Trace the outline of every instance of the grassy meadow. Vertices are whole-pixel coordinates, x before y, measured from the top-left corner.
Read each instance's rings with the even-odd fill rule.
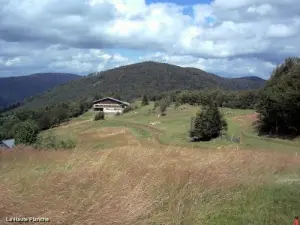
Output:
[[[219,138],[209,142],[192,143],[188,142],[188,131],[190,127],[190,123],[191,117],[195,115],[200,109],[200,107],[187,105],[181,106],[175,110],[171,106],[167,110],[167,116],[158,118],[156,114],[149,113],[149,110],[153,108],[153,103],[151,104],[137,109],[128,113],[115,117],[108,117],[103,121],[93,122],[89,121],[93,118],[95,112],[89,112],[75,119],[74,120],[75,124],[81,122],[83,125],[77,125],[76,128],[70,126],[67,132],[60,127],[54,130],[61,136],[64,137],[65,135],[69,136],[87,129],[103,129],[107,127],[123,127],[129,129],[131,133],[140,138],[144,137],[148,139],[151,137],[161,144],[166,145],[171,145],[188,147],[206,149],[230,149],[235,148],[251,150],[270,151],[275,151],[300,154],[300,139],[292,140],[283,140],[274,138],[260,137],[257,135],[252,124],[256,121],[257,116],[254,110],[248,110],[221,108],[220,110],[224,115],[228,124],[228,129],[227,134],[231,137],[238,137],[242,140],[239,144],[225,139]],[[149,124],[158,120],[161,124],[153,125]],[[226,114],[226,112],[231,112],[231,114]],[[180,108],[186,108],[181,111]]]
[[[20,146],[16,150],[9,152],[0,152],[0,224],[11,224],[5,221],[5,217],[49,217],[51,224],[75,225],[124,224],[132,225],[149,224],[188,225],[193,224],[206,225],[234,225],[251,224],[255,225],[274,224],[292,224],[293,218],[300,213],[300,159],[297,155],[300,148],[300,140],[289,141],[258,137],[251,126],[257,115],[251,110],[220,109],[226,116],[228,124],[228,135],[242,136],[240,144],[219,138],[210,142],[198,143],[189,143],[187,136],[191,118],[200,108],[187,105],[184,110],[168,108],[166,116],[158,118],[156,114],[148,114],[153,104],[116,117],[108,117],[103,121],[92,121],[95,112],[88,112],[68,123],[44,132],[40,135],[54,135],[60,139],[73,139],[77,145],[75,149],[51,151],[46,149],[37,150]],[[155,121],[160,121],[158,125],[149,125]],[[229,110],[233,115],[226,115]]]

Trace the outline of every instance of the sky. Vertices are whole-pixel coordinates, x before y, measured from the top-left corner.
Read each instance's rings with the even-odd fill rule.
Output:
[[[286,58],[290,56],[300,56],[300,5],[297,0],[152,0],[0,0],[0,77],[27,75],[40,72],[66,72],[84,75],[93,72],[101,71],[120,66],[145,61],[154,61],[168,63],[186,67],[194,67],[226,77],[257,76],[268,78],[273,69]]]

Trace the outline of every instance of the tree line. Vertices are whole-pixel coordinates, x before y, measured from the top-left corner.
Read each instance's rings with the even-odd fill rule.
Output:
[[[194,91],[190,90],[181,90],[151,94],[152,95],[143,95],[142,100],[143,105],[149,104],[149,101],[155,101],[155,107],[159,106],[160,113],[164,113],[167,106],[173,101],[176,105],[181,104],[200,105],[205,106],[202,115],[201,112],[197,115],[201,120],[194,119],[193,128],[199,131],[198,127],[212,127],[219,113],[215,109],[219,107],[224,107],[246,109],[254,109],[260,114],[256,129],[260,135],[271,135],[279,137],[294,137],[300,134],[300,58],[287,58],[285,62],[276,67],[272,73],[264,88],[259,90],[239,91],[228,91],[219,89]],[[47,129],[57,126],[73,117],[78,116],[85,112],[92,107],[92,100],[103,96],[95,94],[94,98],[82,99],[77,102],[73,102],[56,104],[37,109],[16,109],[12,111],[4,112],[0,114],[0,139],[5,139],[15,137],[31,127],[34,134]],[[219,134],[221,130],[227,128],[221,116],[217,126],[210,131],[213,135]],[[110,93],[114,98],[122,99],[118,92]],[[203,122],[205,120],[210,120],[210,126]]]
[[[31,144],[36,141],[37,135],[40,131],[48,129],[59,125],[64,122],[66,122],[73,117],[77,117],[85,112],[92,107],[92,101],[87,99],[82,99],[78,102],[73,102],[56,104],[42,108],[36,109],[21,109],[14,111],[0,114],[0,139],[16,138],[16,143]]]
[[[168,92],[161,93],[150,95],[148,96],[149,100],[154,101],[158,101],[168,97],[173,102],[181,104],[200,105],[207,105],[213,102],[219,107],[223,107],[245,109],[255,109],[257,104],[257,100],[259,96],[259,90],[239,91],[229,91],[218,89],[214,89],[210,90],[199,90],[201,91],[184,90]]]
[[[0,114],[3,113],[7,112],[19,107],[25,103],[21,102],[17,102],[15,103],[14,103],[6,107],[2,108],[0,108]]]
[[[226,129],[226,124],[218,111],[217,107],[223,107],[245,109],[255,109],[259,114],[259,118],[256,124],[256,129],[259,135],[264,135],[273,136],[281,138],[293,138],[300,135],[300,58],[294,57],[289,57],[281,64],[274,69],[264,88],[259,90],[239,91],[227,91],[218,89],[214,90],[188,91],[188,90],[167,92],[159,94],[149,95],[149,99],[156,102],[155,105],[161,105],[162,99],[168,99],[176,104],[180,104],[201,105],[205,107],[198,113],[192,122],[190,136],[193,137],[196,133],[204,139],[209,139],[219,134],[221,131]],[[144,95],[143,102],[148,103]]]
[[[300,58],[291,57],[286,59],[283,63],[275,68],[271,75],[271,76],[266,85],[260,92],[259,99],[257,107],[257,111],[260,115],[257,127],[259,134],[288,138],[293,138],[300,135]]]

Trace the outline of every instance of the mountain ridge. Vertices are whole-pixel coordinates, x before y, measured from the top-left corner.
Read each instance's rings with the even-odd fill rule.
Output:
[[[25,99],[42,93],[49,90],[58,85],[66,83],[72,80],[80,79],[82,77],[76,74],[66,73],[37,73],[23,76],[0,77],[0,109],[8,106],[17,102],[21,102]]]
[[[218,88],[228,90],[248,90],[262,88],[265,82],[264,79],[257,81],[241,78],[226,78],[194,68],[187,68],[165,63],[161,63],[150,61],[149,61],[122,66],[104,71],[93,73],[83,77],[81,79],[72,81],[54,88],[47,92],[35,97],[31,101],[26,104],[26,107],[39,107],[48,104],[53,104],[67,101],[78,100],[85,97],[92,98],[97,95],[110,95],[117,92],[124,100],[130,100],[139,97],[143,94],[154,94],[160,92],[179,90],[192,90],[213,89]]]

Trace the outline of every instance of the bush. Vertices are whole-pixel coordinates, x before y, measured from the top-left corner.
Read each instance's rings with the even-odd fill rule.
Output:
[[[142,99],[141,107],[142,106],[150,105],[149,104],[149,100],[147,96],[148,95],[144,95]]]
[[[174,109],[176,109],[181,105],[180,102],[176,101],[174,107]]]
[[[167,108],[170,104],[171,103],[169,98],[163,98],[163,99],[159,101],[159,111],[162,116],[163,114],[166,115],[165,111],[166,111]]]
[[[37,148],[44,149],[42,148],[51,149],[55,149],[56,147],[56,137],[51,135],[45,137],[39,136],[34,146],[36,148]]]
[[[134,109],[130,106],[127,106],[123,111],[123,113],[127,113],[133,110]]]
[[[14,137],[16,144],[21,144],[30,145],[36,142],[39,130],[38,124],[33,121],[29,120],[23,122],[21,122],[14,126]]]
[[[204,107],[202,111],[199,113],[197,113],[196,117],[192,119],[191,124],[191,129],[189,133],[189,136],[195,140],[209,141],[210,140],[219,136],[222,130],[227,130],[227,124],[226,122],[220,113],[216,105],[214,103],[213,105],[209,105]]]
[[[76,147],[76,146],[75,142],[69,139],[67,140],[62,140],[58,143],[58,147],[62,149],[72,149]]]
[[[100,120],[104,120],[104,116],[105,118],[104,113],[105,112],[99,112],[95,115],[94,119],[95,121]]]
[[[76,146],[75,142],[69,139],[67,140],[57,140],[57,138],[53,135],[48,135],[50,136],[43,137],[39,137],[37,141],[34,146],[35,148],[44,149],[71,149],[76,147]]]
[[[114,115],[116,116],[120,116],[121,114],[122,113],[118,112]]]

